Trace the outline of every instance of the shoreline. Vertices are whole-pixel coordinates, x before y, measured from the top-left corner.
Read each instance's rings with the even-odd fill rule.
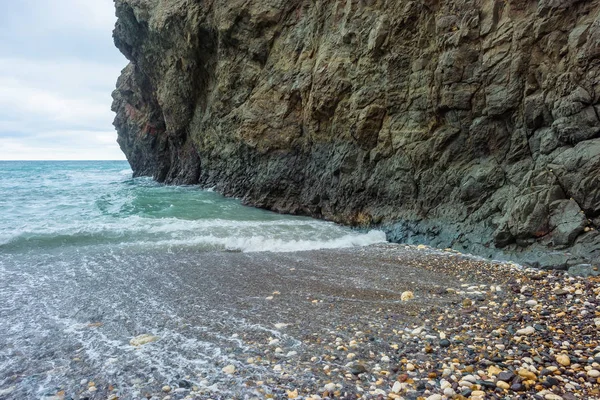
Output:
[[[300,216],[331,223],[366,233],[372,230],[382,231],[389,243],[400,245],[417,245],[424,244],[436,250],[450,249],[466,256],[470,256],[493,262],[514,263],[540,269],[568,271],[573,267],[578,271],[582,265],[599,268],[600,264],[591,262],[600,254],[600,238],[594,230],[586,231],[586,236],[567,247],[549,245],[547,238],[529,243],[526,247],[513,243],[497,248],[492,242],[484,240],[485,237],[491,237],[493,232],[488,227],[474,226],[457,222],[453,223],[439,219],[434,219],[422,221],[398,218],[379,223],[370,223],[366,225],[354,224],[350,220],[335,218],[319,213],[310,212],[307,208],[298,204],[288,207],[281,207],[271,204],[258,202],[231,190],[226,190],[227,185],[197,182],[189,185],[195,186],[204,191],[214,191],[227,198],[235,199],[245,206],[273,212],[281,215]],[[142,176],[150,178],[152,175],[140,175]],[[182,186],[176,182],[174,186]],[[173,185],[170,183],[162,183],[166,185]]]
[[[157,267],[131,267],[137,274],[106,275],[105,303],[98,303],[96,289],[75,290],[76,301],[96,303],[71,318],[78,323],[66,329],[90,340],[69,346],[71,360],[62,385],[43,399],[241,399],[245,398],[350,399],[499,399],[503,398],[560,399],[600,399],[600,382],[595,375],[600,369],[600,278],[573,278],[559,271],[546,271],[487,261],[449,251],[433,250],[424,246],[382,244],[359,248],[280,253],[199,253],[185,250],[177,254],[149,254],[147,259],[155,259]],[[4,381],[0,391],[7,399],[28,398],[21,385],[27,379],[27,371],[13,382]],[[103,354],[112,352],[128,361],[122,365],[141,363],[138,371],[122,368],[119,360],[106,365]],[[185,347],[189,340],[212,344],[204,356]],[[143,334],[156,335],[156,341],[133,346],[131,340]],[[109,318],[113,305],[123,302],[118,309],[129,321]],[[100,354],[97,339],[111,339]],[[124,290],[130,290],[135,299],[119,298]],[[175,362],[179,358],[192,364],[184,368]],[[170,361],[182,372],[171,373]],[[126,253],[113,256],[122,260]]]

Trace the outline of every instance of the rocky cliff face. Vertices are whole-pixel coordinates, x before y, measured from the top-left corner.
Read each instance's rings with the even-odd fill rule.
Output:
[[[305,214],[350,224],[383,226],[393,240],[449,246],[487,256],[514,255],[558,267],[600,257],[600,123],[600,0],[116,0],[115,43],[131,62],[124,70],[113,96],[119,142],[136,175],[149,175],[168,183],[201,183],[257,206],[284,212]]]

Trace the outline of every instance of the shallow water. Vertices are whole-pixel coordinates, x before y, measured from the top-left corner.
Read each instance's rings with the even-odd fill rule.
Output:
[[[245,266],[273,261],[257,252],[277,252],[363,246],[385,241],[383,232],[358,232],[334,224],[302,217],[285,216],[243,206],[236,200],[194,187],[170,187],[157,184],[147,179],[133,179],[126,162],[0,162],[0,398],[49,398],[64,390],[72,398],[83,398],[84,380],[95,380],[98,387],[115,386],[122,399],[139,398],[167,382],[175,386],[184,379],[223,396],[233,393],[239,382],[221,372],[222,365],[241,362],[236,355],[249,351],[241,337],[278,337],[292,349],[298,340],[268,325],[250,321],[256,313],[234,294],[235,286],[246,284]],[[129,344],[130,339],[141,334],[157,335],[160,341],[138,348]],[[262,366],[245,366],[245,378],[266,373]],[[235,257],[230,251],[242,252]]]
[[[277,251],[291,251],[358,246],[381,242],[384,238],[381,232],[360,233],[334,224],[302,217],[285,216],[241,205],[239,201],[225,198],[214,192],[201,190],[195,186],[163,186],[146,178],[132,179],[130,170],[125,162],[0,162],[0,252],[37,252],[58,247],[62,248],[65,254],[87,246],[113,248],[122,247],[175,249],[185,247],[200,250]]]

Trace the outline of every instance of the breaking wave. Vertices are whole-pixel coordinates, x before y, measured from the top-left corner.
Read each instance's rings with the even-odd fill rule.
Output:
[[[4,184],[9,185],[14,197],[7,202],[0,221],[0,250],[13,252],[94,246],[146,248],[190,248],[204,251],[283,252],[365,246],[386,241],[384,233],[378,231],[362,232],[327,222],[304,217],[282,215],[244,206],[238,200],[225,198],[211,190],[202,190],[193,186],[176,187],[160,185],[145,178],[131,179],[131,169],[124,169],[122,163],[61,164],[57,162],[42,169],[36,164],[23,164]]]

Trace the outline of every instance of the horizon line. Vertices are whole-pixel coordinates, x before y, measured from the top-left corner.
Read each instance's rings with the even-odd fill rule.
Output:
[[[45,162],[58,161],[62,162],[67,161],[80,161],[84,162],[91,161],[128,161],[125,159],[0,159],[0,162],[22,162],[26,161],[37,162]]]

